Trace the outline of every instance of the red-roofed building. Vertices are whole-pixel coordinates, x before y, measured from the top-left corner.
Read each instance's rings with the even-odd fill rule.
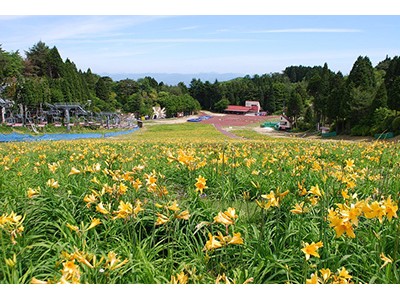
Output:
[[[294,122],[288,117],[284,115],[281,115],[280,117],[280,121],[277,127],[280,130],[288,130],[292,128]]]
[[[224,110],[226,113],[243,114],[249,113],[253,113],[255,114],[260,112],[260,105],[258,101],[246,101],[245,104],[245,106],[233,105],[228,105],[228,107]]]
[[[249,112],[251,108],[250,107],[235,105],[228,105],[228,107],[224,110],[227,114],[228,113],[245,114]]]

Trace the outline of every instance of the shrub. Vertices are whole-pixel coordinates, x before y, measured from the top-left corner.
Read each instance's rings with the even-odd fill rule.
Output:
[[[351,130],[351,135],[356,136],[368,136],[370,133],[371,128],[369,126],[365,125],[355,125]]]
[[[400,115],[398,118],[397,116],[394,120],[393,118],[392,125],[392,129],[395,133],[399,133],[400,131]]]

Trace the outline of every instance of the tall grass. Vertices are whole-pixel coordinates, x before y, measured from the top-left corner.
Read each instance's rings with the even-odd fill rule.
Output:
[[[61,282],[86,283],[167,283],[175,281],[193,283],[235,282],[274,283],[306,283],[316,273],[320,282],[399,283],[399,221],[396,213],[399,202],[399,145],[394,143],[359,143],[303,141],[284,139],[230,141],[210,126],[202,124],[183,124],[177,125],[149,126],[123,139],[64,142],[10,143],[0,145],[0,283]],[[358,204],[362,209],[351,221],[354,238],[347,231],[338,236],[331,214],[333,210],[343,219],[348,212],[345,208]],[[307,260],[302,248],[314,242],[322,242],[323,246]],[[206,179],[206,185],[201,192],[195,186],[200,175]],[[329,269],[333,275],[324,280],[321,269]],[[232,240],[238,233],[242,240]],[[343,277],[345,273],[342,268],[352,277]],[[224,216],[226,224],[217,216]],[[376,215],[369,211],[372,206]]]

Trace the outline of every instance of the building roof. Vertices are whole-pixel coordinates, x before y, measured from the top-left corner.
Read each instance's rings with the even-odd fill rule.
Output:
[[[281,115],[281,117],[282,117],[291,123],[293,123],[293,120],[292,120],[288,117],[284,115]]]
[[[250,107],[235,105],[228,105],[228,106],[225,110],[225,111],[240,112],[247,112],[252,108]]]

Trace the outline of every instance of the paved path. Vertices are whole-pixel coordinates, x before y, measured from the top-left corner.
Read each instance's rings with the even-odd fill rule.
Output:
[[[221,126],[222,125],[214,124],[212,125],[220,132],[230,138],[235,139],[245,139],[242,137],[240,137],[228,131],[224,130]]]

